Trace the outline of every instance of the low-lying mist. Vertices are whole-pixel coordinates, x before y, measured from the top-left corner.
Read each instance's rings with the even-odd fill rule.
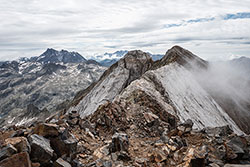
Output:
[[[224,62],[214,62],[209,64],[207,69],[201,69],[193,68],[194,75],[198,81],[203,87],[216,101],[233,119],[238,125],[242,129],[246,130],[245,128],[250,129],[250,59],[246,59],[244,61],[240,60],[235,60]],[[246,132],[249,133],[250,131]]]

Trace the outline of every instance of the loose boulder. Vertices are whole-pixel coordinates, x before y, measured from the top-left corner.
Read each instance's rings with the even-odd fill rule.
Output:
[[[77,148],[77,138],[76,140],[75,136],[68,132],[68,130],[65,130],[64,132],[57,137],[51,139],[51,145],[57,155],[60,156],[64,155],[64,154],[68,156],[73,153],[76,152]]]
[[[53,156],[53,154],[54,150],[52,149],[50,145],[50,141],[47,139],[43,137],[36,134],[34,134],[29,137],[29,141],[31,146],[31,160],[35,162],[38,162],[42,164],[45,164],[49,162]]]
[[[17,149],[10,144],[8,144],[8,145],[1,149],[0,152],[0,161],[8,157],[9,157],[17,152]]]
[[[34,129],[34,134],[35,134],[46,137],[55,137],[59,135],[59,130],[58,132],[59,126],[55,124],[51,124],[43,123],[42,124],[38,124]]]
[[[15,154],[8,158],[1,161],[0,163],[0,167],[32,167],[31,164],[30,157],[29,159],[29,154],[27,152],[23,152],[21,153]]]
[[[24,137],[16,137],[12,138],[9,138],[5,140],[5,145],[11,144],[12,145],[16,148],[18,152],[30,152],[30,146],[27,139]]]
[[[187,120],[183,123],[182,123],[179,125],[177,127],[178,130],[184,132],[190,132],[192,130],[193,124],[192,120],[189,119]]]
[[[123,151],[127,152],[129,147],[129,142],[127,134],[123,133],[115,133],[112,137],[112,142],[110,146],[110,152]]]

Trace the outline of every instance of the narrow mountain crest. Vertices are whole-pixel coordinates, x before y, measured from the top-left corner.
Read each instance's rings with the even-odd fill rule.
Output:
[[[207,68],[208,64],[209,63],[195,55],[191,52],[179,46],[173,46],[172,48],[167,51],[164,57],[160,60],[159,60],[154,63],[153,69],[156,69],[171,63],[176,62],[181,65],[182,65],[187,68],[191,68],[194,66],[200,67],[203,68]]]

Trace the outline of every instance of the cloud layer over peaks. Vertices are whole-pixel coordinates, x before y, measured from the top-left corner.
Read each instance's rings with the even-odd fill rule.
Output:
[[[135,1],[111,0],[108,1],[100,0],[23,0],[2,0],[0,4],[0,60],[9,60],[26,56],[28,57],[40,55],[46,48],[65,49],[77,51],[87,58],[97,54],[119,50],[126,50],[139,49],[153,53],[159,53],[163,54],[173,45],[180,45],[190,50],[205,59],[212,60],[216,60],[227,59],[233,56],[250,56],[250,0],[244,0],[239,1],[233,0],[194,0],[184,1],[178,0],[174,1],[166,0],[139,0]]]

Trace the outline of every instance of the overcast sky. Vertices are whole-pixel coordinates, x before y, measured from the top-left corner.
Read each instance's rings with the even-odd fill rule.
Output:
[[[216,60],[227,59],[240,56],[250,56],[250,0],[160,0],[1,0],[0,7],[0,60],[10,60],[25,57],[38,56],[48,48],[65,49],[78,52],[87,58],[93,55],[125,49],[130,50],[139,49],[150,52],[164,54],[168,49],[174,45],[179,45],[191,51],[201,57],[207,60]]]

